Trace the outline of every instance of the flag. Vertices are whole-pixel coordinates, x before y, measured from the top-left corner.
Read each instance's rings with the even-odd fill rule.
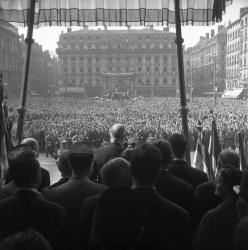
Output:
[[[246,167],[246,161],[244,151],[244,146],[243,141],[241,135],[241,133],[238,133],[238,139],[239,147],[240,163],[242,171],[244,171]]]
[[[248,162],[248,139],[246,133],[244,136],[244,151],[245,161]]]
[[[194,153],[193,167],[194,167],[202,171],[204,171],[204,163],[202,149],[201,140],[200,136],[202,135],[198,135],[198,137],[196,146],[195,155]]]
[[[218,134],[216,122],[214,118],[213,117],[212,123],[211,138],[210,136],[209,148],[210,160],[211,158],[213,172],[216,173],[217,169],[217,162],[219,154],[221,151],[221,146]]]
[[[4,181],[5,171],[7,170],[8,166],[7,152],[5,136],[6,132],[5,127],[4,113],[3,108],[3,90],[2,79],[2,75],[0,75],[0,181],[1,185],[2,185]]]
[[[210,180],[214,180],[215,178],[215,176],[212,166],[211,158],[209,153],[207,144],[206,139],[203,135],[202,143],[202,147],[203,157],[205,164],[206,167],[206,171],[208,175],[208,179]]]

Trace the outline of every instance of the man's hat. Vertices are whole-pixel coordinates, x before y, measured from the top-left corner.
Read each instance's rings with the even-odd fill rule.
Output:
[[[80,158],[85,159],[87,158],[92,160],[93,158],[93,147],[91,145],[81,142],[74,142],[76,143],[72,144],[69,150],[70,152],[69,157],[72,158]]]

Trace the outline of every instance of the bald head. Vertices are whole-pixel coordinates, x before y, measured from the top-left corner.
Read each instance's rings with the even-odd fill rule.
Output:
[[[227,164],[231,164],[234,167],[238,169],[240,168],[240,158],[239,154],[235,151],[230,149],[225,149],[219,154],[218,161],[218,167],[219,169],[224,168]]]
[[[111,141],[122,141],[125,135],[125,129],[123,124],[116,124],[112,126],[110,130],[110,133]]]

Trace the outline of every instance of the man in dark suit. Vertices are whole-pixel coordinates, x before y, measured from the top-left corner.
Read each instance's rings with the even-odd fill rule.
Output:
[[[114,157],[119,157],[121,154],[125,149],[122,144],[125,137],[125,129],[123,125],[121,124],[115,124],[110,130],[110,139],[111,143],[110,143],[106,146],[101,148],[96,151],[92,167],[91,179],[95,181],[99,181],[99,172],[103,165],[111,159],[116,158]]]
[[[215,192],[215,181],[212,180],[201,184],[197,187],[195,192],[196,198],[197,219],[198,223],[199,223],[205,213],[211,209],[215,208],[218,205],[222,202],[221,198],[216,195]],[[228,149],[225,149],[219,154],[218,159],[217,169],[219,171],[228,164],[229,164],[238,169],[240,168],[240,159],[239,155],[236,151]]]
[[[163,159],[163,165],[161,173],[156,182],[156,188],[159,193],[166,198],[171,201],[181,206],[188,211],[191,217],[192,223],[194,223],[195,219],[195,196],[194,191],[191,185],[179,178],[178,178],[167,171],[172,160],[172,152],[170,144],[164,140],[160,140],[156,142],[153,145],[160,149]]]
[[[82,202],[87,198],[93,195],[102,193],[108,188],[103,185],[92,182],[89,178],[90,171],[93,158],[93,152],[92,148],[88,145],[79,142],[72,144],[70,150],[69,161],[72,171],[72,176],[69,181],[63,184],[53,188],[44,190],[45,197],[49,200],[57,203],[64,207],[68,216],[69,224],[75,233],[75,237],[78,237],[77,232],[79,224],[80,213]],[[78,244],[78,240],[79,239],[75,238],[73,243]]]
[[[102,182],[109,188],[116,187],[126,187],[130,188],[132,184],[132,181],[129,170],[130,164],[128,161],[122,158],[115,158],[110,160],[101,168],[100,173]],[[84,200],[81,210],[80,225],[80,235],[81,239],[82,249],[88,249],[89,242],[92,229],[93,220],[96,208],[97,203],[99,199],[100,195],[94,195]]]
[[[66,245],[66,240],[68,239],[67,232],[67,221],[64,209],[60,206],[44,199],[42,195],[37,190],[41,177],[39,162],[35,158],[35,154],[32,151],[28,152],[22,153],[10,162],[9,170],[12,178],[16,186],[16,191],[12,196],[0,201],[0,236],[2,239],[14,233],[24,231],[31,228],[44,235],[44,236],[50,243],[53,247],[53,249],[67,249]]]
[[[49,186],[50,184],[50,176],[49,171],[41,167],[41,181],[40,185],[38,189],[40,191],[44,188]],[[25,138],[22,142],[22,144],[25,144],[30,146],[31,150],[33,150],[35,152],[37,159],[39,156],[39,145],[37,141],[33,138]]]
[[[195,236],[195,248],[198,250],[221,250],[219,249],[232,250],[233,248],[233,240],[235,229],[239,220],[237,205],[238,196],[235,192],[234,187],[240,185],[242,177],[242,172],[227,164],[228,165],[221,169],[217,176],[215,192],[223,201],[215,208],[208,211],[204,216],[198,228],[197,232]]]
[[[137,195],[141,203],[142,207],[141,213],[143,217],[144,233],[144,237],[141,244],[141,249],[191,249],[191,231],[190,218],[188,212],[179,206],[163,197],[156,191],[155,186],[156,181],[160,173],[162,165],[162,155],[158,148],[152,145],[144,144],[133,150],[131,157],[131,165],[130,170],[133,180],[133,190]]]
[[[69,154],[70,154],[69,150],[63,150],[59,156],[56,162],[58,167],[58,169],[61,173],[61,177],[57,182],[52,185],[46,188],[49,189],[56,187],[65,183],[69,180],[72,174],[71,167],[70,169],[69,162]]]
[[[196,186],[204,182],[208,181],[207,174],[203,172],[188,165],[185,159],[185,155],[187,148],[188,143],[186,139],[183,135],[175,133],[169,138],[169,142],[172,148],[173,154],[174,154],[174,158],[169,168],[169,172],[175,176],[185,181],[190,184],[193,188],[195,191]]]

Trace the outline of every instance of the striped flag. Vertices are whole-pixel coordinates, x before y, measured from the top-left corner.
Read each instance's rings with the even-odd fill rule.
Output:
[[[8,165],[7,152],[5,136],[6,132],[5,127],[4,113],[3,108],[3,88],[2,79],[2,75],[0,75],[0,183],[2,186],[4,179],[6,169],[7,171]]]
[[[202,133],[198,135],[198,137],[196,149],[194,157],[193,165],[194,167],[199,169],[202,171],[206,172],[208,175],[209,180],[214,180],[215,177],[214,172],[212,168],[212,164],[210,156],[208,151],[208,147],[206,141],[206,136],[203,131]]]
[[[238,133],[238,137],[239,149],[240,160],[241,170],[244,171],[246,167],[246,162],[244,150],[244,145],[243,140],[241,134],[242,133]]]
[[[193,167],[194,167],[202,171],[204,171],[204,164],[205,166],[204,162],[202,148],[200,135],[198,135],[198,137],[196,146],[195,155],[194,153]]]
[[[215,176],[212,166],[211,158],[209,154],[206,138],[203,136],[202,142],[203,154],[203,158],[205,163],[206,169],[206,171],[208,175],[208,179],[210,180],[214,180],[215,178]]]
[[[209,152],[211,159],[212,164],[212,168],[214,172],[215,174],[217,170],[217,162],[219,154],[221,151],[221,146],[218,134],[216,122],[213,116],[212,124],[212,128],[210,140],[209,145]]]

